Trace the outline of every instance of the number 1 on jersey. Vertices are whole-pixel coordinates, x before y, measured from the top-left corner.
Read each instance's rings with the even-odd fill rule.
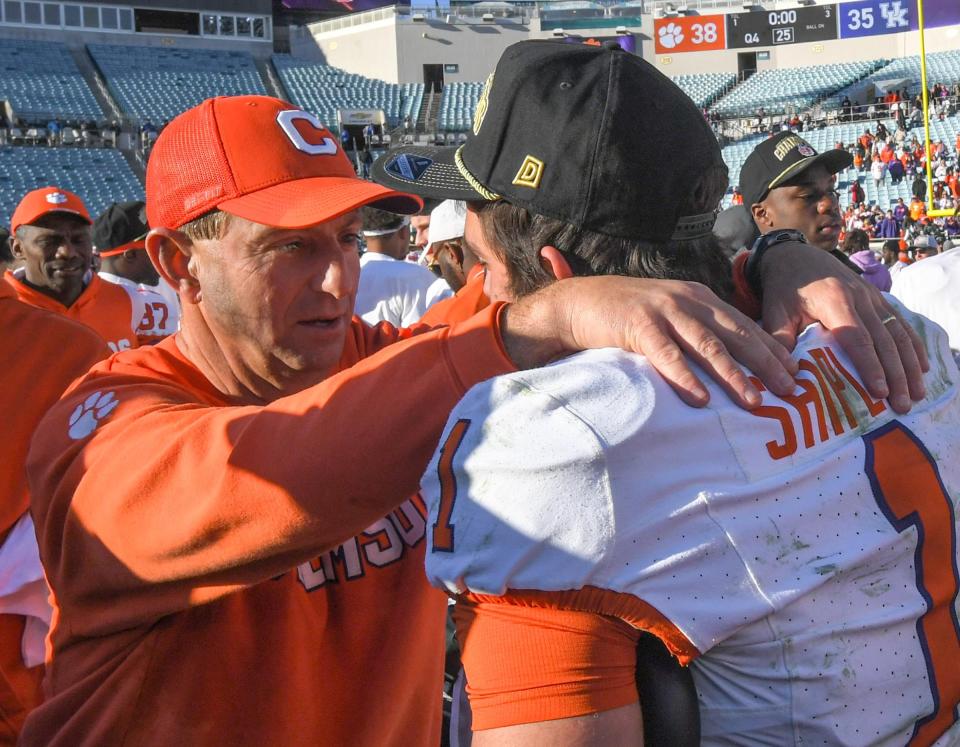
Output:
[[[927,604],[927,611],[917,623],[917,633],[925,658],[933,700],[933,712],[916,723],[909,745],[930,745],[956,721],[955,709],[960,699],[960,628],[955,607],[960,581],[957,565],[956,528],[953,504],[942,483],[936,464],[924,447],[909,430],[896,422],[864,437],[866,445],[865,471],[870,480],[877,503],[892,526],[901,534],[913,525],[917,532],[917,546],[914,554],[918,589]]]
[[[458,488],[453,470],[453,459],[470,425],[470,420],[461,419],[456,422],[440,450],[440,458],[437,467],[441,490],[436,522],[433,525],[432,541],[433,545],[433,552],[454,552],[454,525],[450,522]]]

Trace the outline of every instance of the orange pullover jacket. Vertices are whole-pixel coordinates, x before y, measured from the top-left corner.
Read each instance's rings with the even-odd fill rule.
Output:
[[[306,745],[329,744],[425,745],[439,742],[445,598],[427,585],[423,571],[424,509],[415,493],[451,408],[472,384],[513,369],[499,340],[496,304],[460,325],[414,335],[383,324],[371,329],[355,318],[338,373],[314,387],[262,406],[233,406],[179,351],[174,337],[154,347],[126,351],[95,367],[51,410],[38,429],[28,463],[40,552],[56,600],[44,702],[28,719],[22,737],[23,745]]]

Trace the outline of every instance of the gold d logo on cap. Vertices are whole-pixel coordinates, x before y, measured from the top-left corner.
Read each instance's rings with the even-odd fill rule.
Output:
[[[544,163],[540,160],[528,154],[524,160],[512,183],[518,186],[522,186],[534,189],[538,188],[541,180],[544,167]]]
[[[474,135],[478,135],[488,109],[490,91],[494,77],[494,73],[491,73],[487,78],[476,108],[473,121],[473,131]]]
[[[45,196],[46,201],[52,204],[63,204],[68,201],[68,197],[61,192],[54,192],[49,194]]]

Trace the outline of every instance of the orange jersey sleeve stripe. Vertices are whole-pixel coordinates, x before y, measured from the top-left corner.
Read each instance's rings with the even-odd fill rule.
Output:
[[[454,613],[472,711],[472,728],[477,731],[521,724],[581,716],[613,709],[637,702],[638,697],[635,681],[636,645],[639,632],[622,621],[590,613],[505,604],[467,599],[456,604]]]

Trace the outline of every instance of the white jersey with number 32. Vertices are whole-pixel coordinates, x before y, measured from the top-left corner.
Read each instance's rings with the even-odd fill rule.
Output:
[[[500,377],[473,388],[455,409],[422,485],[429,512],[427,571],[432,582],[451,590],[502,596],[507,589],[540,591],[603,590],[611,614],[656,632],[681,659],[692,661],[706,744],[785,745],[960,744],[960,626],[958,622],[958,502],[960,498],[960,376],[941,329],[904,311],[930,346],[927,398],[904,417],[869,396],[834,339],[817,325],[804,332],[794,354],[801,367],[797,392],[787,399],[764,394],[763,406],[751,412],[739,409],[713,384],[708,408],[687,408],[642,357],[611,350],[587,352],[545,368]],[[562,604],[576,609],[577,595],[567,593]]]

